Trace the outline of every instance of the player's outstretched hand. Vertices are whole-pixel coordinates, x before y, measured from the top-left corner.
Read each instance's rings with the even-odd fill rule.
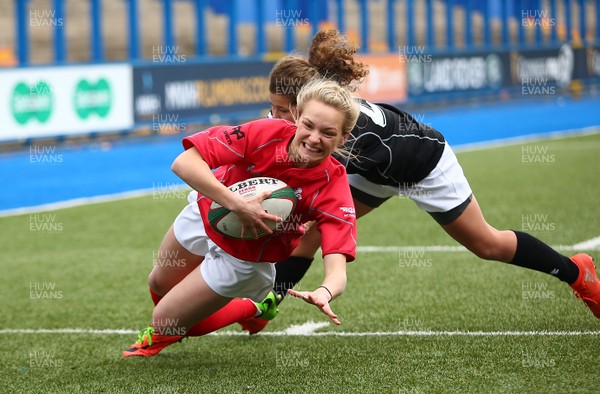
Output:
[[[337,316],[331,309],[329,302],[329,297],[328,293],[321,291],[316,290],[311,292],[303,291],[297,291],[292,289],[288,289],[288,294],[294,297],[299,298],[303,300],[308,303],[315,305],[337,325],[341,324]]]

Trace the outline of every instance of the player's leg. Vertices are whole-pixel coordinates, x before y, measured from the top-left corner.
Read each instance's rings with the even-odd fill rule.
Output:
[[[203,225],[197,202],[197,192],[193,191],[188,194],[188,205],[182,209],[165,235],[162,241],[158,252],[155,266],[149,276],[150,293],[155,306],[164,295],[198,266],[202,262],[204,254],[209,250],[204,236]]]
[[[287,291],[297,285],[304,276],[312,263],[315,254],[320,246],[320,235],[315,225],[311,225],[301,239],[298,245],[294,250],[291,256],[286,260],[275,264],[275,268],[276,272],[273,290],[278,304],[282,301],[287,294]],[[233,321],[239,323],[243,330],[247,331],[251,334],[255,334],[263,330],[270,321],[259,317],[252,314]],[[254,304],[251,300],[245,299],[243,300],[234,300],[224,308],[229,310],[230,315],[234,314],[241,315],[244,310],[249,312]]]
[[[420,182],[419,188],[422,192],[411,197],[421,208],[429,212],[448,234],[480,258],[500,261],[550,274],[567,283],[581,296],[596,316],[600,317],[600,286],[591,257],[584,255],[575,256],[571,259],[559,253],[540,240],[523,232],[508,230],[501,231],[488,224],[455,156],[450,147],[447,145],[438,164],[427,177]]]
[[[573,283],[578,275],[578,268],[569,258],[560,254],[541,241],[525,233],[509,230],[500,231],[488,224],[485,219],[474,195],[463,212],[455,220],[448,224],[441,224],[442,228],[451,236],[469,250],[482,259],[501,261],[551,274],[568,283]]]
[[[199,265],[178,283],[162,298],[153,311],[152,325],[141,332],[137,342],[133,344],[130,348],[123,352],[123,357],[140,356],[154,356],[166,347],[181,340],[186,334],[188,330],[194,323],[207,317],[228,303],[232,299],[220,295],[209,287],[203,277]]]
[[[271,292],[262,302],[257,303],[248,298],[236,298],[220,309],[208,317],[198,322],[191,327],[187,334],[188,337],[202,336],[228,326],[237,322],[247,322],[241,326],[251,334],[254,334],[262,330],[270,320],[274,318],[277,312],[277,299],[275,293]]]
[[[298,245],[294,250],[291,256],[286,260],[275,264],[275,283],[273,289],[278,304],[286,297],[287,291],[297,285],[304,276],[312,263],[315,254],[320,246],[320,235],[315,225],[311,225],[307,231],[302,237]],[[233,321],[240,324],[243,330],[248,331],[251,335],[262,331],[270,321],[252,315]],[[245,310],[249,311],[253,304],[251,300],[234,300],[223,309],[229,309],[231,315],[232,313],[240,314]]]
[[[178,335],[184,335],[191,326],[197,322],[207,317],[228,303],[231,299],[220,295],[209,287],[201,272],[200,267],[197,267],[168,292],[154,309],[152,321],[152,325],[158,333],[172,334],[174,330],[179,330]]]
[[[287,295],[287,290],[293,288],[302,279],[312,263],[314,257],[320,246],[320,234],[315,224],[311,224],[306,232],[301,238],[298,244],[289,258],[285,261],[276,263],[276,277],[274,290],[281,300]]]
[[[579,254],[570,258],[559,253],[540,240],[526,233],[510,230],[500,231],[495,229],[486,222],[474,196],[470,203],[459,217],[451,223],[442,226],[447,233],[480,258],[500,261],[546,273],[568,283],[571,287],[593,312],[595,316],[600,318],[600,285],[592,258],[585,254]]]
[[[264,263],[252,263],[237,259],[225,252],[209,240],[206,257],[203,263],[190,273],[167,293],[154,309],[152,326],[145,330],[145,335],[141,336],[138,341],[123,353],[123,357],[136,356],[151,356],[157,354],[165,347],[183,338],[196,323],[211,317],[236,296],[247,297],[254,300],[262,300],[269,301],[262,312],[273,318],[276,313],[275,296],[271,293],[271,297],[265,298],[271,291],[274,281],[275,270],[272,264]]]
[[[517,239],[514,231],[499,231],[487,223],[482,213],[476,198],[473,196],[470,202],[459,217],[449,224],[442,224],[442,228],[453,238],[473,253],[482,259],[502,261],[507,263],[513,260],[517,245]]]
[[[208,250],[208,246],[202,239],[202,233],[197,232],[202,223],[196,202],[197,195],[192,191],[188,197],[190,204],[184,208],[164,237],[159,250],[155,266],[149,277],[150,293],[155,306],[165,295],[191,272],[199,266]],[[221,309],[208,317],[190,327],[188,331],[188,336],[198,336],[206,334],[244,318],[257,314],[257,308],[251,301],[249,305],[244,304],[234,310],[226,307]]]
[[[171,226],[165,235],[162,241],[158,252],[157,253],[155,264],[149,276],[149,285],[152,293],[160,297],[164,296],[200,264],[204,257],[192,253],[183,247],[176,238],[173,231],[173,226]]]

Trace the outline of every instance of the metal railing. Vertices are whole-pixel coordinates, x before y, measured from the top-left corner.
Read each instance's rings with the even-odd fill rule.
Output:
[[[399,46],[423,46],[430,52],[481,50],[492,50],[500,48],[554,46],[564,42],[572,42],[576,45],[600,42],[600,0],[326,0],[236,0],[226,1],[204,0],[111,0],[121,2],[127,14],[125,26],[121,26],[127,37],[124,62],[143,60],[141,24],[149,3],[161,5],[162,42],[154,44],[169,47],[177,45],[174,32],[177,22],[174,8],[184,2],[193,9],[194,30],[186,32],[196,42],[190,57],[213,56],[211,41],[217,36],[226,36],[223,54],[232,56],[265,55],[274,52],[288,52],[305,49],[306,41],[299,39],[299,35],[313,34],[322,27],[335,27],[346,33],[359,44],[363,53],[382,52],[395,52]],[[30,29],[41,23],[51,25],[53,63],[61,64],[69,61],[69,48],[66,31],[68,23],[83,23],[89,25],[89,63],[106,62],[107,40],[102,28],[108,15],[103,8],[108,0],[88,0],[89,11],[86,17],[73,21],[68,18],[65,9],[69,2],[62,0],[48,0],[48,9],[38,9],[28,0],[13,0],[15,33],[13,48],[18,65],[25,66],[36,63],[31,60],[30,52],[38,44],[32,43]],[[215,14],[227,21],[225,31],[216,31],[211,22]],[[252,42],[252,52],[240,50],[241,42]]]

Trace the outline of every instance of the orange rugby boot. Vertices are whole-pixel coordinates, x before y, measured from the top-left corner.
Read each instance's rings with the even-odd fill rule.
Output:
[[[579,268],[579,275],[576,281],[570,285],[574,292],[577,298],[581,299],[588,307],[597,318],[600,318],[600,281],[598,278],[592,256],[583,253],[572,256],[571,259]]]
[[[139,356],[150,357],[157,354],[166,347],[176,342],[180,342],[184,336],[170,335],[161,335],[154,332],[154,327],[148,327],[141,330],[138,336],[138,340],[122,353],[123,357]]]
[[[252,317],[250,318],[242,319],[237,323],[241,325],[242,329],[248,331],[250,335],[256,334],[263,330],[269,322],[269,320],[265,320],[260,317]]]

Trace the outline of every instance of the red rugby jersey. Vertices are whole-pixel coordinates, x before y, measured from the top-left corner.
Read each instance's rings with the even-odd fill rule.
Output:
[[[212,201],[199,193],[198,205],[209,237],[224,250],[236,258],[254,262],[277,262],[286,260],[290,255],[301,233],[295,229],[299,225],[314,219],[321,234],[323,255],[335,253],[345,254],[347,261],[354,261],[356,250],[356,217],[345,169],[335,158],[329,157],[317,166],[312,168],[295,168],[287,152],[287,146],[295,134],[296,126],[290,122],[279,119],[261,119],[238,126],[216,126],[182,139],[185,150],[195,147],[210,167],[228,166],[217,170],[214,174],[222,183],[228,186],[245,179],[262,176],[280,179],[294,189],[297,199],[297,206],[290,219],[270,235],[254,240],[240,240],[223,236],[210,227],[207,214]]]

